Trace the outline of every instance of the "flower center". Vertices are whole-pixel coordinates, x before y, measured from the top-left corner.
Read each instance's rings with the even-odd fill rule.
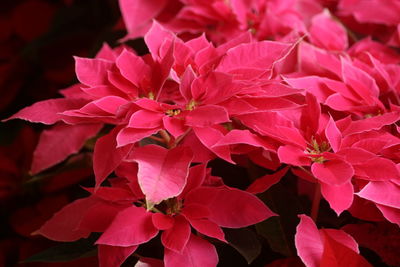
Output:
[[[174,116],[178,115],[182,112],[181,111],[180,109],[169,109],[171,110],[167,110],[165,113],[165,115],[167,115],[171,117]]]
[[[312,137],[311,142],[306,149],[305,153],[309,154],[312,161],[318,163],[322,163],[327,160],[321,155],[323,152],[327,152],[331,150],[330,144],[324,141],[318,143],[314,137]]]
[[[186,110],[193,110],[198,103],[194,100],[192,99],[186,106]]]
[[[141,206],[145,207],[147,210],[156,213],[162,213],[168,215],[174,215],[180,213],[181,210],[183,206],[183,201],[176,198],[177,197],[172,197],[174,198],[167,199],[156,205],[146,201],[146,203],[141,203]]]

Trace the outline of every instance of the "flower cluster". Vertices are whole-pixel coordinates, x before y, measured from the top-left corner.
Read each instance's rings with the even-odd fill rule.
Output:
[[[359,253],[358,244],[341,229],[316,229],[321,194],[338,217],[346,210],[355,218],[367,221],[388,221],[400,226],[400,130],[396,123],[400,118],[400,56],[393,47],[400,48],[398,1],[383,1],[253,0],[211,1],[189,0],[120,0],[120,6],[128,34],[124,40],[143,36],[149,53],[142,56],[125,44],[112,48],[105,44],[94,58],[75,57],[75,69],[79,83],[61,91],[63,98],[45,100],[23,109],[11,117],[53,126],[43,131],[34,154],[31,172],[37,174],[63,161],[72,154],[79,152],[88,140],[96,138],[93,153],[94,187],[85,188],[90,197],[79,199],[61,209],[35,233],[57,241],[75,241],[96,232],[101,234],[97,240],[100,266],[119,266],[142,245],[158,239],[164,248],[163,261],[138,256],[143,264],[173,266],[217,266],[218,256],[214,243],[227,242],[223,228],[244,228],[278,215],[255,195],[265,192],[284,177],[290,168],[291,179],[297,179],[300,193],[302,184],[312,184],[315,188],[310,217],[301,214],[294,242],[298,255],[306,266],[371,266]],[[212,174],[211,163],[219,158],[231,164],[262,167],[270,171],[248,184],[247,190],[226,185],[224,180]]]

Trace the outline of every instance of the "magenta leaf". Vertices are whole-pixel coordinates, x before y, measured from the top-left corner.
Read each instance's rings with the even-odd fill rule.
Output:
[[[298,255],[306,265],[308,267],[319,267],[322,255],[324,249],[321,237],[316,226],[310,217],[303,215],[299,215],[300,221],[296,229],[295,242],[296,247]]]
[[[34,104],[19,111],[4,121],[7,121],[13,119],[21,119],[33,122],[41,123],[49,125],[53,124],[59,121],[64,117],[58,113],[68,110],[79,108],[83,106],[87,103],[87,100],[79,99],[65,99],[61,98],[59,99],[51,99],[38,102]]]
[[[120,129],[116,128],[108,134],[98,139],[95,145],[93,156],[93,167],[95,175],[96,181],[96,187],[98,188],[101,184],[107,177],[110,174],[114,171],[131,150],[131,146],[129,145],[122,147],[117,147],[116,135]]]
[[[329,236],[330,235],[324,234],[324,249],[322,255],[321,261],[319,267],[337,267],[344,266],[365,267],[372,267],[372,265],[367,262],[364,258],[354,251],[348,247]]]
[[[93,59],[87,58],[75,57],[75,70],[79,81],[84,84],[90,86],[106,85],[108,82],[108,71],[111,71],[114,65],[112,61],[101,59]]]
[[[88,209],[89,209],[97,203],[96,199],[92,197],[88,197],[90,198],[79,199],[69,204],[53,215],[53,217],[44,224],[36,233],[42,235],[51,240],[67,242],[75,241],[79,239],[88,237],[91,231],[87,230],[80,229],[79,226]],[[64,229],[61,232],[60,229]]]
[[[325,129],[325,134],[331,146],[333,151],[336,152],[340,149],[342,137],[341,133],[337,127],[335,121],[334,121],[331,116]]]
[[[118,213],[111,224],[104,232],[97,241],[96,244],[108,245],[113,246],[129,247],[147,242],[157,235],[159,230],[153,225],[152,220],[152,213],[148,212],[142,207],[131,206],[125,209]]]
[[[135,86],[140,87],[142,81],[146,79],[150,79],[149,75],[151,74],[151,70],[149,66],[144,62],[142,58],[127,50],[124,50],[121,54],[116,61],[116,64],[124,78],[125,78],[134,84]]]
[[[338,216],[345,210],[349,208],[353,202],[353,197],[354,191],[352,183],[350,181],[341,185],[331,185],[321,182],[321,192],[324,197],[328,202],[331,208],[335,211]]]
[[[188,243],[182,253],[177,253],[169,249],[165,249],[164,255],[164,259],[165,267],[215,267],[218,262],[218,255],[214,246],[208,242],[198,237],[191,233]]]
[[[195,230],[196,230],[200,233],[210,237],[215,238],[221,241],[226,242],[225,238],[224,233],[220,227],[217,224],[206,219],[192,219],[191,218],[190,223]]]
[[[174,218],[174,223],[172,227],[164,231],[161,236],[161,241],[165,248],[173,251],[178,253],[182,253],[186,246],[191,234],[191,229],[189,224],[183,216],[179,215]]]
[[[400,209],[400,186],[396,185],[391,182],[373,182],[368,183],[361,191],[356,194],[365,199],[371,200],[376,203],[394,208]]]
[[[58,124],[51,128],[42,132],[37,146],[35,150],[31,168],[32,174],[36,174],[65,160],[68,156],[77,152],[80,150],[88,139],[96,135],[101,128],[103,124],[89,124],[69,125],[61,123],[63,124]]]
[[[159,146],[153,145],[149,145],[137,148],[134,151],[131,159],[135,161],[139,164],[138,178],[139,184],[146,197],[146,200],[154,204],[157,204],[166,199],[179,195],[185,186],[189,171],[189,166],[193,158],[193,154],[188,147],[178,147],[168,150]]]
[[[280,181],[283,176],[287,173],[288,169],[288,167],[286,167],[278,171],[273,174],[265,175],[259,178],[252,183],[246,190],[248,192],[254,194],[258,194],[264,192],[270,188],[272,186]]]
[[[337,186],[342,185],[347,182],[352,178],[354,174],[354,170],[352,166],[347,162],[340,159],[333,159],[320,163],[314,163],[311,167],[312,172],[316,178],[327,184],[331,185],[335,185]]]
[[[192,191],[192,192],[187,195],[186,202],[191,204],[197,202],[209,208],[210,212],[207,218],[222,227],[235,228],[239,228],[255,224],[265,220],[272,216],[276,216],[263,202],[253,195],[247,192],[232,188],[220,187],[221,188],[202,187]]]
[[[189,113],[186,117],[186,124],[190,126],[201,127],[207,127],[212,125],[231,121],[229,119],[229,117],[227,111],[222,107],[214,105],[207,105],[205,106],[201,106],[197,107]]]
[[[121,266],[124,261],[136,250],[138,246],[120,247],[116,246],[100,245],[98,246],[99,262],[99,266],[102,267],[117,267]]]

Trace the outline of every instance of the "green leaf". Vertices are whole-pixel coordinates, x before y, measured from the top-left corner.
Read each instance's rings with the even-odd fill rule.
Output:
[[[77,241],[73,242],[64,243],[47,249],[28,258],[23,261],[23,263],[36,262],[66,262],[74,260],[81,258],[89,257],[97,255],[97,248],[93,245],[94,241],[92,237],[87,239],[81,239]]]
[[[272,187],[267,191],[259,196],[275,213],[279,214],[279,217],[272,217],[265,221],[256,225],[257,232],[267,240],[272,250],[281,254],[287,257],[292,257],[296,255],[296,250],[294,244],[294,237],[299,219],[298,219],[297,214],[304,213],[299,200],[293,191],[294,191],[295,185],[291,184],[287,184],[288,179],[284,180]]]
[[[244,228],[245,229],[224,229],[225,237],[229,244],[239,252],[246,260],[249,265],[258,257],[261,252],[262,247],[260,242],[258,239],[256,234],[252,231],[248,229]]]

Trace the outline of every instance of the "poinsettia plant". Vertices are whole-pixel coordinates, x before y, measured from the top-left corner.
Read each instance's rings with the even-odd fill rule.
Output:
[[[79,177],[71,183],[81,185],[74,197],[43,222],[31,234],[64,243],[58,251],[56,246],[30,257],[25,262],[46,261],[51,254],[65,253],[53,261],[97,256],[99,267],[124,266],[280,266],[397,266],[400,260],[396,252],[400,239],[400,129],[397,123],[400,119],[399,19],[394,14],[400,7],[394,0],[381,5],[379,1],[265,0],[200,1],[196,0],[120,0],[119,5],[127,33],[114,47],[105,43],[93,58],[75,56],[75,71],[78,83],[60,91],[61,97],[40,101],[24,108],[5,120],[20,119],[45,125],[33,155],[29,176],[47,193],[59,184],[63,187],[73,175]],[[138,53],[139,45],[131,45],[130,39],[143,40],[147,53]],[[83,157],[88,157],[94,176],[87,180],[87,165],[82,167]],[[381,236],[392,236],[389,244]],[[45,183],[47,175],[55,181]],[[376,238],[380,243],[369,242]]]

